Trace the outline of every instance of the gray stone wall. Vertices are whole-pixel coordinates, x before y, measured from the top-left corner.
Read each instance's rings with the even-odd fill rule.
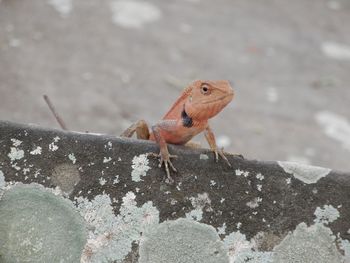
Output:
[[[289,162],[261,162],[228,155],[232,168],[222,162],[216,163],[211,152],[204,149],[193,149],[177,146],[169,146],[170,152],[180,157],[173,162],[178,169],[173,186],[166,183],[163,169],[159,169],[157,160],[147,157],[146,152],[158,152],[158,146],[151,142],[120,138],[113,136],[69,132],[7,122],[0,122],[0,262],[139,262],[144,263],[173,262],[225,262],[229,263],[256,262],[306,262],[329,263],[350,262],[350,174],[319,167],[308,166]]]

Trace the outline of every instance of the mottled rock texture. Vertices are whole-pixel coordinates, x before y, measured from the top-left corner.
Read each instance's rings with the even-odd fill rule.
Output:
[[[169,146],[170,152],[179,156],[174,162],[179,172],[174,174],[175,184],[166,184],[164,170],[158,168],[158,161],[143,154],[158,151],[157,145],[151,142],[131,139],[122,139],[112,135],[101,135],[69,132],[7,122],[0,123],[0,262],[23,262],[23,256],[30,262],[50,260],[49,250],[55,251],[55,257],[63,262],[75,262],[78,254],[83,262],[187,262],[350,262],[350,174],[317,167],[308,166],[287,162],[260,162],[227,155],[232,167],[228,167],[222,160],[215,164],[211,151],[203,149],[192,149],[182,146]],[[17,247],[12,244],[17,238],[23,241]],[[312,253],[316,249],[323,251],[317,257]]]

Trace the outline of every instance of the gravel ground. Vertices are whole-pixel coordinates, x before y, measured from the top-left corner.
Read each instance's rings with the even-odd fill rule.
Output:
[[[350,170],[350,86],[350,1],[302,0],[289,1],[271,0],[221,0],[125,1],[105,0],[101,1],[85,0],[0,0],[0,119],[58,127],[42,98],[42,94],[48,94],[71,130],[118,134],[133,121],[142,118],[152,123],[160,119],[188,83],[195,79],[229,79],[235,88],[236,98],[222,113],[212,120],[212,126],[216,133],[218,141],[226,150],[242,154],[248,158],[266,160],[289,160],[334,168],[340,170]],[[204,142],[203,137],[194,140]]]

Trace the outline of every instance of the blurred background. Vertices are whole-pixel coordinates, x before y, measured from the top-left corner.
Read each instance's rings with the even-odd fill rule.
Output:
[[[95,132],[117,135],[133,122],[142,118],[152,125],[163,116],[180,94],[183,88],[195,79],[227,79],[233,84],[236,94],[234,101],[210,122],[219,143],[228,151],[242,154],[248,159],[297,161],[304,163],[350,171],[350,0],[217,0],[143,0],[0,0],[0,119],[26,123],[34,123],[49,127],[59,127],[41,96],[48,94],[70,130]],[[202,135],[195,139],[207,147]]]

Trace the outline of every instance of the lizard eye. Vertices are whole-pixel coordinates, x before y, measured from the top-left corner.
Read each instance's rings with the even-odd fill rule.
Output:
[[[202,94],[207,95],[208,95],[210,91],[208,86],[205,84],[201,86],[201,90],[200,88]]]

